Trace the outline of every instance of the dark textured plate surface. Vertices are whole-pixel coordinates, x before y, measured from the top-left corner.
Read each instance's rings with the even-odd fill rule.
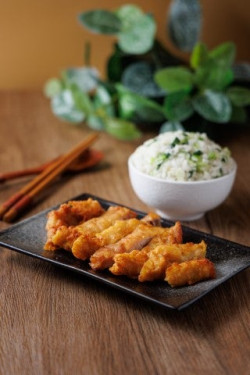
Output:
[[[183,226],[184,242],[200,242],[203,238],[208,245],[207,252],[207,257],[215,263],[216,271],[216,279],[201,282],[191,286],[187,286],[179,288],[172,288],[165,282],[140,283],[125,277],[120,277],[114,276],[108,272],[96,272],[91,270],[87,262],[80,261],[73,257],[71,253],[61,250],[55,252],[42,250],[46,239],[45,225],[47,212],[56,207],[53,207],[21,222],[12,226],[6,230],[0,232],[0,245],[15,251],[29,255],[82,274],[143,299],[167,308],[181,310],[199,299],[225,281],[249,266],[250,264],[250,248],[239,244],[235,243],[207,234]],[[83,200],[90,197],[96,199],[106,208],[117,204],[89,194],[84,194],[73,199]],[[173,225],[172,221],[162,220],[163,226],[169,226]],[[139,216],[143,216],[144,213],[137,211]]]

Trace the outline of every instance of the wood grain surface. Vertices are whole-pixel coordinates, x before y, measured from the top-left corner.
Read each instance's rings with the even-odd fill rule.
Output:
[[[250,373],[250,275],[249,270],[243,271],[182,312],[167,311],[140,301],[94,281],[38,260],[1,248],[0,257],[0,374],[8,375],[23,374],[73,374],[96,375],[117,374],[121,375],[138,374],[150,375],[159,374],[185,374],[242,375]],[[0,93],[0,162],[1,172],[32,167],[66,152],[89,133],[89,128],[69,125],[54,118],[50,111],[49,104],[40,93],[5,93]],[[23,217],[28,217],[44,209],[85,192],[142,210],[148,210],[134,194],[130,185],[127,169],[127,158],[142,140],[131,142],[121,142],[102,133],[94,147],[106,153],[104,162],[92,170],[76,175],[62,177],[40,195],[35,206]],[[225,136],[220,142],[230,148],[238,164],[236,183],[230,196],[221,206],[207,214],[204,218],[185,225],[249,246],[250,208],[250,133],[245,131]],[[0,185],[0,197],[1,203],[25,184],[28,177]],[[9,225],[1,222],[0,228],[5,229]],[[148,133],[143,139],[153,136]]]

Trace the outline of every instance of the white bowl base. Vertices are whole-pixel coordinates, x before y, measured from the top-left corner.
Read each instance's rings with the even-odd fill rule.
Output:
[[[163,218],[173,221],[178,221],[176,220],[185,221],[192,221],[197,220],[203,217],[204,215],[204,213],[199,213],[194,215],[180,216],[182,215],[178,216],[169,214],[166,212],[160,210],[156,210],[157,214],[161,216]]]

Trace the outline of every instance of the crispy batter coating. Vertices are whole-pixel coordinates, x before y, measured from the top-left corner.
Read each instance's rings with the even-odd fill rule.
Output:
[[[161,226],[161,219],[159,215],[154,212],[149,212],[148,214],[141,219],[141,221],[151,225],[154,226]]]
[[[82,235],[75,240],[72,247],[72,252],[75,257],[84,260],[88,258],[99,248],[106,245],[115,243],[125,236],[132,232],[139,224],[140,222],[138,219],[134,218],[133,219],[123,220],[117,220],[114,224],[103,231],[99,233],[93,234],[85,233],[87,234]]]
[[[115,254],[123,253],[132,251],[134,249],[140,249],[146,245],[152,238],[156,234],[163,231],[165,229],[161,227],[155,227],[151,225],[147,224],[147,218],[150,216],[148,215],[142,219],[140,223],[134,231],[116,243],[108,246],[103,247],[98,250],[91,256],[90,260],[90,264],[91,268],[95,270],[99,270],[111,267],[113,263],[113,259]]]
[[[172,287],[176,287],[186,285],[186,284],[191,285],[199,281],[207,279],[215,278],[215,269],[214,265],[210,260],[206,259],[198,259],[196,260],[190,260],[185,262],[179,263],[174,263],[169,267],[167,268],[166,273],[165,279]]]
[[[120,206],[111,206],[105,211],[98,201],[90,198],[84,201],[70,201],[62,205],[56,210],[50,211],[46,225],[47,235],[47,241],[44,247],[45,250],[54,250],[61,248],[71,251],[76,258],[84,260],[90,258],[90,267],[95,270],[101,270],[108,268],[115,275],[125,275],[131,278],[137,278],[140,282],[164,279],[173,287],[192,284],[202,280],[216,277],[214,263],[205,258],[206,254],[206,245],[203,240],[198,244],[190,243],[182,243],[183,239],[181,223],[177,221],[174,226],[167,228],[161,227],[161,218],[152,211],[140,220],[136,218],[137,214],[128,208]]]
[[[114,257],[114,264],[109,268],[110,272],[114,274],[115,275],[125,275],[131,278],[137,278],[140,273],[141,269],[143,265],[147,260],[148,258],[148,254],[146,251],[142,250],[134,250],[129,253],[120,254],[116,254]]]
[[[147,281],[152,281],[158,279],[164,279],[165,273],[167,268],[174,262],[179,263],[189,260],[194,259],[198,259],[205,258],[206,254],[206,245],[204,241],[202,241],[198,244],[191,243],[181,244],[176,244],[160,245],[153,249],[149,254],[148,260],[144,263],[138,278],[138,280],[142,282]]]
[[[133,250],[132,252],[122,253],[118,254],[117,251],[113,258],[113,266],[109,269],[113,274],[120,275],[126,275],[129,277],[134,278],[139,275],[144,263],[148,260],[148,254],[155,248],[160,245],[167,244],[182,243],[182,230],[180,222],[176,222],[175,226],[168,228],[162,228],[162,231],[154,236],[150,241],[147,246],[143,247],[142,250]]]
[[[58,229],[63,226],[66,228],[70,226],[75,226],[94,217],[101,215],[104,211],[104,210],[98,201],[90,198],[84,201],[70,201],[61,205],[57,210],[50,211],[48,214],[48,219],[46,224],[47,236],[47,241],[44,247],[45,250],[55,250],[59,247],[53,243],[52,239]]]
[[[136,213],[128,208],[117,206],[112,206],[100,216],[96,217],[84,222],[79,225],[72,227],[60,226],[52,238],[52,242],[57,246],[66,250],[71,251],[74,241],[81,235],[89,235],[97,233],[102,231],[112,225],[118,220],[124,220],[136,217]]]

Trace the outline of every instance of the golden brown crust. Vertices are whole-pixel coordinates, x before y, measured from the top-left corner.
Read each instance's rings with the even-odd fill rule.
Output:
[[[97,201],[90,198],[84,201],[71,201],[60,206],[58,210],[54,210],[49,213],[46,225],[47,235],[47,241],[44,247],[47,250],[56,250],[60,248],[71,251],[76,258],[83,260],[90,259],[90,267],[95,270],[102,270],[107,268],[115,275],[125,275],[131,278],[138,278],[139,282],[151,281],[160,279],[166,281],[172,286],[190,285],[201,280],[215,277],[215,271],[213,263],[206,259],[206,245],[203,240],[199,244],[189,243],[183,243],[183,236],[181,223],[177,221],[174,226],[168,228],[162,227],[159,215],[151,212],[140,220],[136,218],[137,214],[128,208],[120,206],[111,206],[105,211]]]
[[[75,226],[92,218],[101,215],[104,211],[104,210],[98,201],[97,201],[90,198],[84,201],[70,201],[61,205],[57,210],[54,210],[48,213],[48,219],[46,225],[47,237],[47,241],[44,247],[45,250],[56,250],[59,246],[53,241],[53,237],[60,228],[65,228],[64,230],[66,231],[68,227]]]
[[[190,260],[185,262],[179,263],[174,263],[169,267],[167,268],[166,272],[165,279],[172,287],[176,287],[186,285],[186,284],[191,285],[195,283],[206,279],[215,278],[215,269],[214,265],[210,260],[206,259],[198,259],[196,260]]]
[[[152,238],[148,244],[141,250],[137,248],[131,252],[120,251],[117,248],[115,254],[113,257],[114,266],[112,268],[112,260],[107,264],[110,264],[110,272],[117,274],[118,271],[120,275],[122,274],[134,278],[139,275],[142,268],[144,264],[148,259],[149,253],[159,245],[170,244],[178,243],[182,241],[182,230],[180,222],[177,222],[173,227],[167,228],[160,228],[157,232]],[[98,254],[99,250],[92,257],[92,262],[97,263]],[[100,266],[95,268],[100,270]],[[115,255],[120,253],[120,255]]]
[[[148,259],[148,255],[146,251],[142,250],[133,250],[133,251],[129,253],[119,254],[115,255],[114,258],[114,264],[109,268],[110,272],[114,274],[115,275],[125,275],[131,278],[137,278],[140,272],[143,265],[146,261]]]
[[[52,242],[57,246],[66,250],[72,251],[71,250],[74,242],[82,235],[86,235],[95,234],[104,230],[115,223],[118,220],[124,220],[136,217],[136,213],[128,208],[117,206],[112,206],[101,215],[93,218],[82,223],[76,226],[72,226],[68,227],[64,226],[60,226],[52,238]]]
[[[95,270],[100,270],[111,267],[114,262],[114,258],[116,254],[130,253],[133,250],[140,250],[146,246],[145,251],[146,253],[153,249],[156,245],[170,243],[175,243],[182,240],[182,230],[180,222],[177,222],[174,226],[169,228],[157,227],[153,227],[152,225],[146,224],[148,217],[153,217],[151,213],[141,220],[141,223],[132,233],[125,237],[115,244],[106,246],[105,248],[101,248],[94,252],[90,259],[90,267]],[[132,257],[127,258],[125,255],[125,259],[129,259],[128,269],[124,275],[129,275],[130,273],[129,267],[132,266]],[[123,264],[125,271],[125,264],[121,258],[120,258]],[[160,223],[157,219],[154,223]],[[138,262],[136,258],[134,262]]]
[[[133,232],[122,238],[116,243],[103,247],[98,250],[91,256],[90,261],[90,265],[92,269],[98,270],[106,268],[111,267],[113,263],[113,258],[115,254],[123,253],[132,251],[134,249],[140,249],[150,241],[155,233],[157,232],[157,228],[145,223],[140,222]]]
[[[72,252],[75,257],[84,260],[90,257],[95,251],[101,247],[111,244],[115,243],[125,236],[132,232],[138,225],[140,221],[134,218],[133,219],[123,220],[116,220],[115,223],[99,233],[94,234],[94,233],[91,234],[87,233],[79,236],[74,242],[72,248]]]
[[[191,243],[181,244],[175,244],[159,245],[149,253],[148,260],[144,264],[139,275],[138,280],[142,282],[145,281],[152,281],[158,279],[164,279],[166,269],[174,262],[180,263],[187,260],[204,258],[206,254],[206,245],[204,241],[200,241],[202,242],[198,244]]]

